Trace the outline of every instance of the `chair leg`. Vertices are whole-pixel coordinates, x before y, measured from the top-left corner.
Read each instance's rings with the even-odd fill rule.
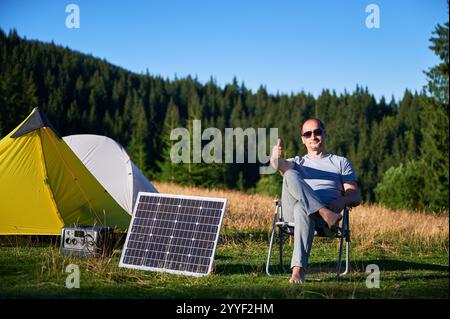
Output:
[[[344,232],[344,223],[343,223],[341,231],[340,242],[339,247],[339,251],[337,267],[336,273],[337,275],[337,279],[339,279],[340,274],[341,276],[341,272],[342,254],[343,250]]]
[[[348,209],[346,208],[344,212],[342,228],[341,229],[340,245],[339,250],[339,254],[337,270],[337,278],[339,281],[339,276],[342,275],[346,275],[349,273],[350,269],[350,239],[349,218]],[[342,260],[343,242],[345,237],[346,250],[345,259],[346,260],[345,264],[345,268],[344,272],[340,272]]]
[[[280,266],[280,272],[285,272],[283,260],[283,233],[281,229],[279,227],[278,231],[279,237],[279,250],[280,256],[279,254]]]
[[[270,262],[272,254],[273,244],[274,239],[275,235],[275,230],[276,226],[274,221],[274,223],[272,229],[270,240],[269,249],[267,258],[266,263],[266,274],[269,276],[271,276],[270,269],[269,271],[270,266]]]
[[[346,241],[346,266],[345,271],[340,275],[347,275],[349,273],[350,267],[350,253],[349,255],[350,247],[350,242],[348,241]]]
[[[277,226],[276,223],[278,222],[279,218],[279,212],[280,206],[278,201],[276,201],[275,210],[274,212],[273,223],[270,240],[269,249],[267,258],[266,263],[266,274],[270,276],[271,276],[270,271],[270,261],[272,256],[273,244],[275,236],[275,231]]]
[[[344,275],[345,275],[349,273],[350,271],[350,241],[351,243],[350,236],[349,216],[348,208],[346,211],[346,227],[345,231],[346,247],[346,267],[344,273],[341,274]]]

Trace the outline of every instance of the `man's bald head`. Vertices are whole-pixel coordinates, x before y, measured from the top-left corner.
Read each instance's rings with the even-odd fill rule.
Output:
[[[325,133],[325,127],[323,123],[320,119],[316,118],[310,118],[306,120],[305,120],[302,125],[301,133],[303,134],[304,132],[304,128],[307,123],[313,123],[315,122]]]

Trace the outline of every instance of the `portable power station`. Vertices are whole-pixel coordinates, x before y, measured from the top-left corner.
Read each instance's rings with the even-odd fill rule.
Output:
[[[106,257],[111,255],[115,244],[113,229],[111,227],[91,226],[74,226],[70,227],[65,227],[62,229],[60,251],[62,255],[89,257]]]

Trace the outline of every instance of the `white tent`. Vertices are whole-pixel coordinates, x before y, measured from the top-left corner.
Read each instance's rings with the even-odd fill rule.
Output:
[[[131,215],[139,191],[148,192],[158,192],[155,188],[139,169],[131,160],[129,156],[123,147],[112,139],[105,136],[83,134],[62,137],[76,155],[96,178],[100,183],[117,202],[121,206]]]

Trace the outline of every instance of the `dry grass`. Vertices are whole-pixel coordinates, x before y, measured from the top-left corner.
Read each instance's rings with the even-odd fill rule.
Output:
[[[350,222],[352,229],[353,237],[364,243],[370,244],[376,242],[381,244],[389,242],[395,242],[417,244],[442,244],[448,247],[449,233],[449,215],[432,215],[423,213],[404,210],[393,211],[378,205],[362,205],[352,209],[350,214],[351,218]]]
[[[381,206],[371,205],[362,205],[351,210],[350,219],[353,240],[365,245],[394,243],[427,245],[443,245],[448,248],[449,234],[449,215],[435,215],[406,211],[393,211]],[[174,184],[154,182],[155,187],[162,193],[217,197],[227,198],[227,208],[224,219],[224,228],[255,230],[270,230],[274,211],[274,198],[266,195],[250,195],[236,191],[209,189],[181,186]]]

